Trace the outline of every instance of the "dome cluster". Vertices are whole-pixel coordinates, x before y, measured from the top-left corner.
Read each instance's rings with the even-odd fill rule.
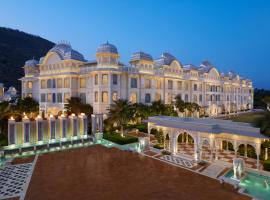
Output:
[[[73,50],[70,44],[64,43],[58,43],[60,44],[56,44],[53,48],[49,50],[49,52],[53,52],[57,53],[60,57],[60,58],[64,60],[67,59],[71,59],[81,61],[85,61],[85,60],[82,54],[81,54],[77,51]]]
[[[28,59],[25,63],[25,66],[32,67],[36,67],[39,63],[37,60],[33,59],[29,60]]]
[[[115,47],[112,43],[111,45],[107,40],[107,43],[101,44],[97,49],[96,53],[107,53],[118,54],[118,49],[117,51],[116,45]]]

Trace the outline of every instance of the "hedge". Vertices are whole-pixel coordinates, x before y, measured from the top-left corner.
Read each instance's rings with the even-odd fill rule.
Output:
[[[103,138],[110,141],[121,145],[128,144],[136,142],[138,142],[138,139],[135,137],[130,136],[125,134],[123,138],[119,133],[104,133],[103,136]]]
[[[263,167],[265,171],[270,171],[270,160],[267,160],[263,161]]]

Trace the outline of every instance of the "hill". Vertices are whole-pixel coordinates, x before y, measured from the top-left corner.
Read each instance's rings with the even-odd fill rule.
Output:
[[[21,90],[21,85],[19,80],[23,75],[23,70],[22,68],[26,60],[34,58],[38,59],[45,55],[48,50],[53,47],[54,43],[38,36],[33,35],[17,30],[6,28],[0,27],[0,83],[4,83],[5,87],[15,86],[17,90]]]

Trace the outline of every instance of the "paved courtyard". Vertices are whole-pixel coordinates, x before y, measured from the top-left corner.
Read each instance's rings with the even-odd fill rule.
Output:
[[[147,200],[156,199],[198,199],[202,200],[217,199],[221,200],[226,199],[234,200],[251,199],[241,195],[231,186],[226,184],[222,185],[216,180],[192,172],[188,170],[173,166],[155,159],[135,153],[123,151],[113,148],[109,149],[99,145],[95,145],[90,147],[46,154],[39,156],[26,195],[26,199],[33,200],[68,199],[92,199],[90,200],[101,199],[149,199]]]
[[[178,153],[181,154],[190,155],[188,156],[193,157],[194,153],[194,148],[192,144],[186,144],[182,143],[181,145],[179,142],[178,147]],[[235,155],[233,151],[219,150],[218,153],[218,159],[224,161],[231,163],[233,162],[233,157],[234,159]],[[256,159],[250,158],[246,158],[242,156],[238,156],[245,160],[245,166],[250,168],[257,169],[257,167],[256,163],[257,163]],[[210,151],[207,147],[203,147],[202,155],[202,159],[206,160],[210,160]]]

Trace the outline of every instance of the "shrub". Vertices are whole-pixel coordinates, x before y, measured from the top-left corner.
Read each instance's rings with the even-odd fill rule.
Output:
[[[164,155],[171,155],[171,152],[165,150],[161,152],[163,156]]]
[[[153,146],[154,148],[159,149],[164,149],[164,148],[163,144],[157,144]]]
[[[0,133],[0,147],[5,146],[9,145],[8,144],[8,139],[5,135]]]
[[[137,138],[132,136],[126,135],[123,137],[121,137],[121,135],[117,133],[110,133],[106,132],[103,134],[103,138],[105,139],[121,145],[137,142],[138,142],[138,139]]]
[[[263,167],[265,171],[270,171],[270,160],[267,160],[263,161]]]

